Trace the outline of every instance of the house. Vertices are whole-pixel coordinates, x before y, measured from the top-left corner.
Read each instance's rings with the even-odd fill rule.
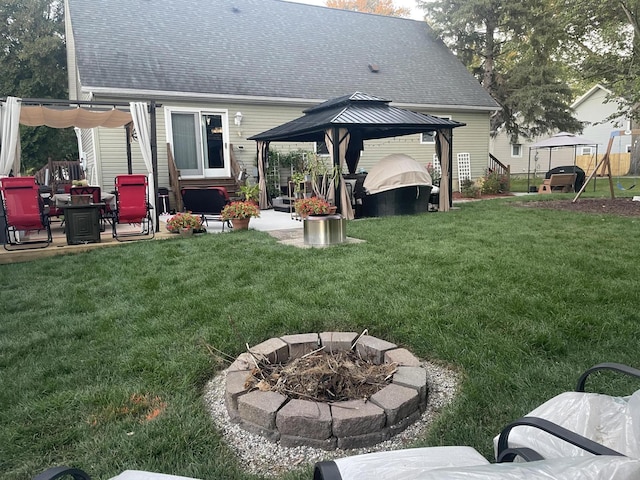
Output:
[[[629,121],[621,116],[616,116],[619,106],[618,102],[610,99],[612,92],[598,83],[573,102],[571,106],[575,117],[584,124],[584,129],[580,136],[594,141],[594,145],[578,146],[575,151],[576,164],[582,167],[588,174],[595,164],[596,143],[599,157],[606,152],[611,132],[615,130],[626,129]],[[495,137],[491,139],[490,150],[491,154],[497,157],[502,163],[510,165],[512,174],[527,174],[528,168],[530,172],[543,173],[552,168],[563,165],[574,165],[574,148],[569,148],[554,150],[551,156],[548,149],[537,151],[531,149],[531,156],[529,160],[529,147],[547,136],[541,136],[531,140],[520,139],[518,144],[511,143],[507,133],[500,133]],[[613,143],[611,153],[629,153],[631,141],[631,136],[621,136],[619,141]],[[618,157],[612,157],[612,167],[617,173],[616,163]],[[627,157],[626,163],[627,167],[629,162]]]
[[[65,0],[70,99],[105,101],[155,101],[157,105],[158,186],[170,187],[170,158],[174,158],[182,184],[234,184],[238,165],[256,177],[256,144],[247,138],[299,117],[303,111],[326,100],[358,91],[393,100],[393,105],[458,121],[467,125],[455,131],[454,153],[470,153],[472,174],[481,176],[487,164],[489,149],[489,117],[498,105],[424,22],[273,0],[192,0],[178,4],[169,0],[96,0]],[[96,128],[82,131],[82,148],[91,179],[109,190],[116,175],[122,173],[126,142],[122,130]],[[366,142],[359,168],[368,169],[387,154],[402,152],[426,164],[432,161],[435,150],[433,135],[416,134]],[[273,142],[271,150],[321,149],[323,145]],[[141,157],[133,150],[133,171],[145,172]]]

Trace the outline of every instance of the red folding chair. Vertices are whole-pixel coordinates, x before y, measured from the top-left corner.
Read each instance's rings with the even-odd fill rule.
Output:
[[[34,176],[27,177],[12,177],[0,179],[0,190],[2,194],[2,206],[5,218],[5,238],[4,249],[9,250],[17,250],[31,248],[35,245],[41,245],[37,248],[47,247],[52,241],[49,216],[44,212],[44,204],[39,192],[39,188]],[[30,239],[28,233],[36,231],[38,233],[42,231],[46,232],[46,238],[36,235],[36,238]]]
[[[123,237],[140,236],[148,236],[152,239],[155,234],[151,212],[151,207],[148,201],[148,184],[146,175],[136,174],[130,175],[120,175],[115,177],[116,203],[116,210],[112,219],[113,237],[119,240]],[[126,225],[135,226],[140,225],[140,228],[136,230],[129,228],[125,231],[118,232],[118,225]]]

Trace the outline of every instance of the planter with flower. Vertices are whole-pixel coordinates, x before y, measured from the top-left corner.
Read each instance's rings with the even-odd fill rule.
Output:
[[[299,199],[295,201],[294,205],[296,213],[301,217],[304,218],[311,215],[329,215],[331,207],[329,203],[320,197],[311,197],[309,198]]]
[[[260,217],[260,212],[258,206],[254,203],[250,201],[235,201],[225,206],[221,212],[221,216],[223,220],[231,221],[234,229],[239,230],[248,229],[249,222],[252,217]]]
[[[192,214],[191,212],[186,212],[184,213],[178,213],[167,220],[166,224],[168,232],[174,233],[178,233],[184,236],[188,236],[196,232],[201,232],[206,231],[202,225],[202,221],[201,216]]]

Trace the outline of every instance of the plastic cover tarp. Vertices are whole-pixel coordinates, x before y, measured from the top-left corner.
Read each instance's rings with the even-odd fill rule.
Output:
[[[594,393],[572,392],[565,392],[549,400],[525,416],[546,419],[580,435],[631,457],[640,458],[640,389],[629,397],[617,397]],[[508,447],[530,447],[546,458],[592,455],[582,449],[557,438],[541,430],[527,426],[516,426],[510,431]],[[497,449],[498,437],[494,437],[494,445]]]
[[[430,447],[366,454],[334,460],[339,469],[341,480],[360,480],[364,479],[391,480],[470,480],[479,479],[521,480],[546,479],[569,480],[631,480],[640,478],[640,460],[615,456],[601,456],[560,458],[524,463],[489,464],[486,459],[471,447]]]
[[[506,463],[458,468],[451,468],[435,469],[425,473],[418,478],[422,480],[552,480],[637,480],[640,476],[640,460],[616,456],[598,456],[587,458],[583,457],[563,458],[544,460],[526,463]]]
[[[374,194],[397,188],[409,186],[432,186],[432,180],[426,168],[410,156],[403,154],[393,154],[385,157],[378,161],[369,172],[366,177],[364,183],[364,187],[369,194]]]
[[[343,480],[379,479],[390,480],[405,480],[420,479],[425,473],[435,468],[473,466],[489,464],[488,460],[471,447],[447,446],[449,447],[440,447],[415,448],[366,454],[342,458],[334,460],[339,469]]]

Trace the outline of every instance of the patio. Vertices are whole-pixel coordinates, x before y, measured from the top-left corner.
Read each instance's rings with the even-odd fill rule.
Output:
[[[58,220],[54,219],[51,224],[53,240],[52,244],[45,248],[33,248],[22,250],[8,251],[0,247],[0,264],[24,262],[57,255],[77,253],[99,248],[121,244],[128,242],[119,242],[112,237],[110,225],[100,234],[100,243],[90,243],[75,245],[68,245],[66,239],[64,228]],[[281,241],[288,240],[302,244],[302,237],[303,227],[302,222],[292,219],[290,214],[271,210],[263,210],[260,217],[251,219],[250,229],[269,232]],[[153,239],[160,240],[171,238],[176,238],[176,236],[168,232],[165,227],[165,222],[172,215],[160,215],[160,228]],[[207,233],[222,233],[222,222],[210,222],[206,225]],[[147,241],[133,237],[129,241]],[[225,234],[229,229],[225,228]]]

